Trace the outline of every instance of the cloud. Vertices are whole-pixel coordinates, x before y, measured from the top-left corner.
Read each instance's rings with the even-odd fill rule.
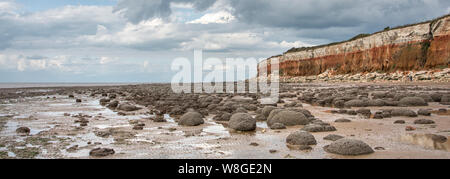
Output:
[[[169,17],[172,13],[172,8],[171,4],[176,4],[175,6],[179,7],[184,4],[184,5],[191,6],[196,10],[203,11],[207,9],[213,5],[217,0],[120,0],[117,5],[114,9],[114,12],[117,12],[121,14],[131,22],[136,24],[142,21],[145,21],[154,18],[158,18],[165,19]]]
[[[200,18],[189,22],[187,23],[198,24],[209,24],[211,23],[226,24],[231,22],[236,19],[235,18],[232,14],[226,11],[218,11],[220,12],[210,13],[206,14]]]

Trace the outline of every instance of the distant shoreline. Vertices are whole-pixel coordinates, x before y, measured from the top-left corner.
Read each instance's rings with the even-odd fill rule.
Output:
[[[86,87],[105,86],[119,86],[128,85],[147,84],[145,83],[57,83],[59,82],[51,83],[19,83],[1,83],[0,81],[0,89],[5,89],[24,88],[36,88],[55,87]]]

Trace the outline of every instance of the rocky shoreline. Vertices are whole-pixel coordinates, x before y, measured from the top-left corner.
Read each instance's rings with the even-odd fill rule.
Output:
[[[298,83],[321,82],[335,83],[344,82],[392,82],[396,83],[403,82],[450,82],[450,68],[447,68],[439,70],[408,71],[402,72],[398,71],[393,73],[380,73],[376,72],[339,75],[334,74],[334,72],[328,70],[318,75],[308,76],[292,77],[288,76],[284,76],[280,77],[280,82],[289,83]],[[258,78],[264,78],[263,76]]]
[[[260,100],[264,95],[257,93],[217,93],[211,94],[173,93],[169,84],[151,84],[97,87],[22,89],[0,89],[0,158],[450,158],[450,143],[447,139],[450,135],[450,121],[448,109],[450,104],[450,83],[446,82],[419,84],[405,82],[400,84],[388,83],[369,83],[350,82],[346,83],[280,83],[280,98],[277,104],[267,105],[261,104]]]

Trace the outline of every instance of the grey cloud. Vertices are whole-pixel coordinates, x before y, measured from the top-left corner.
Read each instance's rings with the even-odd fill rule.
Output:
[[[168,17],[172,14],[172,10],[170,4],[173,3],[177,3],[192,4],[196,10],[203,11],[207,9],[213,5],[217,0],[120,0],[116,6],[113,12],[119,12],[132,23],[138,23],[142,21],[157,17],[158,18],[163,18],[163,19]]]
[[[252,1],[230,0],[234,10],[233,14],[241,21],[268,26],[296,28],[316,28],[339,27],[348,27],[359,26],[362,24],[378,25],[383,24],[396,24],[411,23],[438,16],[443,15],[450,5],[450,1],[444,0],[404,0],[400,1],[382,0],[369,0],[365,1],[357,0],[301,0],[296,1],[286,0],[280,0],[274,1],[270,0]]]

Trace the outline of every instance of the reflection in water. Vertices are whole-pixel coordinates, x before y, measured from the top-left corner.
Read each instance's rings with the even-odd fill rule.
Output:
[[[427,148],[449,151],[450,153],[450,141],[448,140],[445,141],[445,142],[442,140],[438,140],[438,138],[433,134],[408,134],[400,137],[401,141],[426,147]]]

